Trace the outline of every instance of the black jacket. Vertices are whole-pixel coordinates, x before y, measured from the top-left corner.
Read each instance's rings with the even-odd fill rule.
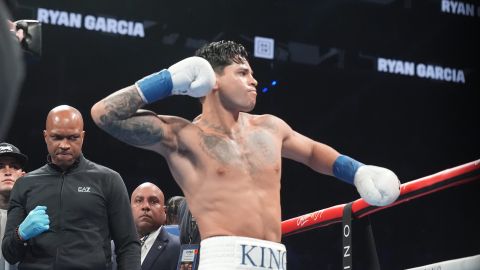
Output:
[[[159,233],[143,262],[142,266],[142,270],[155,270],[159,269],[166,270],[173,270],[177,269],[177,265],[180,252],[180,242],[178,236],[173,235],[168,233],[163,227]]]
[[[20,262],[19,269],[51,269],[66,270],[72,269],[99,270],[111,269],[111,253],[110,242],[112,238],[115,243],[118,265],[118,269],[133,270],[140,269],[140,246],[134,224],[127,191],[122,179],[117,172],[92,162],[81,156],[78,161],[67,171],[63,172],[55,165],[50,163],[36,170],[17,180],[12,191],[5,234],[2,244],[2,251],[7,261],[13,263]],[[47,206],[47,211],[50,221],[50,229],[24,243],[17,238],[15,230],[31,210],[40,205]]]

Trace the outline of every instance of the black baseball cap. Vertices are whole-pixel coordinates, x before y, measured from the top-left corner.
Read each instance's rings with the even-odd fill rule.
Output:
[[[28,157],[24,154],[21,153],[19,149],[15,146],[11,144],[5,142],[1,142],[3,143],[0,143],[0,157],[7,156],[15,158],[20,164],[23,168],[26,164],[28,160]]]

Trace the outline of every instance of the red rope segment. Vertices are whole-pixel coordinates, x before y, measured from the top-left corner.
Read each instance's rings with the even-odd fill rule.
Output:
[[[379,207],[369,205],[362,199],[358,199],[353,202],[352,209],[352,217],[356,218],[360,218],[378,211],[389,208],[402,203],[445,189],[480,179],[480,159],[453,168],[442,171],[432,175],[428,176],[402,184],[399,198],[393,203],[387,206]],[[313,212],[297,217],[283,221],[282,224],[282,235],[286,236],[341,222],[342,220],[343,209],[346,204],[340,204],[334,206]]]

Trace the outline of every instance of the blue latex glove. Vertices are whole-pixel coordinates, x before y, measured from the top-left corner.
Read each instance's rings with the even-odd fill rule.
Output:
[[[49,218],[46,212],[47,206],[36,206],[33,210],[29,212],[29,213],[25,219],[20,225],[18,231],[19,235],[23,240],[27,240],[40,234],[49,229],[49,222],[50,224]]]

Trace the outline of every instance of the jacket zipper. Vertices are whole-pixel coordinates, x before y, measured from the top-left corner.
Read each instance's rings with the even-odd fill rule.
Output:
[[[62,234],[63,228],[62,201],[63,189],[65,177],[65,172],[62,172],[61,177],[60,189],[58,206],[58,214],[57,212],[58,220],[58,227],[57,232],[58,234]],[[58,264],[59,252],[59,246],[57,246],[56,253],[56,262],[54,268],[55,269]],[[62,239],[61,235],[58,235],[58,239]]]

